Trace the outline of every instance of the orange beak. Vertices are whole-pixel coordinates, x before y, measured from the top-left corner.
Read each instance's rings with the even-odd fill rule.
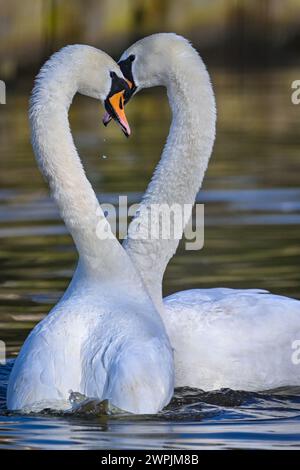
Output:
[[[105,101],[105,105],[107,113],[117,121],[120,125],[125,135],[128,137],[131,133],[130,127],[125,114],[124,107],[124,90],[119,92],[118,92],[111,96]],[[105,125],[107,124],[103,118],[103,122]]]
[[[106,111],[103,117],[103,121],[102,119],[104,125],[107,126],[112,119],[112,117],[108,111]],[[127,128],[129,132],[128,135],[129,136],[131,131],[130,130],[124,110],[124,96],[124,92],[119,92],[122,93],[123,93],[123,99],[122,97],[123,103],[122,101],[123,110],[120,111],[123,111],[123,119],[125,118],[128,128]],[[130,80],[126,79],[125,79],[130,89],[132,89],[133,85],[133,84]],[[112,96],[111,98],[113,98],[117,95],[119,95],[119,93],[117,93],[117,94]],[[114,104],[110,102],[110,103],[113,108]],[[121,122],[119,121],[121,125],[122,126]]]

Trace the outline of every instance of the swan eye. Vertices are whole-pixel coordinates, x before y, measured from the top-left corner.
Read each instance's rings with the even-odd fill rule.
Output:
[[[129,56],[129,59],[132,63],[135,59],[135,54],[134,56],[133,54]]]

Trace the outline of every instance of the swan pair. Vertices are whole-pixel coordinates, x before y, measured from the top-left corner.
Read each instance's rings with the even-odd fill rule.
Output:
[[[300,301],[255,290],[212,289],[183,291],[162,299],[162,280],[167,264],[176,251],[178,239],[154,240],[149,237],[148,214],[153,204],[193,204],[205,173],[214,143],[216,116],[214,95],[207,70],[198,54],[184,38],[166,33],[147,37],[131,46],[122,56],[118,67],[106,54],[87,46],[68,46],[53,56],[42,69],[34,89],[30,114],[33,147],[41,170],[49,182],[52,193],[79,252],[79,262],[71,283],[62,299],[42,322],[37,325],[26,340],[13,368],[8,387],[7,400],[9,409],[41,409],[49,406],[61,408],[68,407],[70,390],[101,399],[109,399],[115,406],[136,413],[155,413],[168,403],[172,395],[174,383],[173,348],[175,363],[175,385],[199,387],[206,390],[224,387],[248,390],[259,390],[300,384],[298,366],[292,362],[293,342],[300,338]],[[96,236],[96,225],[104,215],[83,170],[70,133],[67,114],[74,94],[79,92],[103,101],[107,111],[103,123],[108,124],[111,117],[118,121],[127,136],[130,132],[123,108],[132,95],[143,88],[162,85],[166,87],[173,117],[170,132],[160,161],[129,230],[127,239],[122,248],[111,232],[109,238]]]

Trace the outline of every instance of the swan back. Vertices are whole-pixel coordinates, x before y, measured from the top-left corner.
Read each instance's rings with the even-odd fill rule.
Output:
[[[239,390],[259,391],[286,386],[300,385],[299,365],[293,361],[294,344],[300,337],[300,301],[272,294],[261,290],[241,290],[225,288],[215,288],[213,289],[194,289],[176,293],[164,299],[163,319],[175,352],[176,374],[176,386],[189,386],[209,390],[226,387]]]
[[[173,393],[174,379],[173,353],[162,321],[149,299],[138,287],[127,283],[99,285],[95,282],[94,286],[82,280],[81,285],[72,292],[68,292],[43,321],[38,324],[27,338],[15,362],[7,390],[7,403],[9,409],[30,409],[37,411],[50,407],[68,409],[71,405],[69,399],[71,391],[80,393],[90,398],[101,400],[107,399],[115,406],[131,413],[156,413],[169,403]]]

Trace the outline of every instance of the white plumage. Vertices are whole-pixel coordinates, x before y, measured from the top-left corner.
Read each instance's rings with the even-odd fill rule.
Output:
[[[25,342],[15,363],[9,381],[7,393],[7,408],[38,411],[47,407],[63,409],[71,406],[69,399],[71,391],[83,394],[90,398],[107,399],[116,407],[135,413],[155,413],[168,403],[172,396],[174,379],[172,350],[162,321],[142,284],[141,280],[128,256],[112,233],[92,188],[86,177],[74,144],[68,123],[68,110],[74,95],[77,91],[103,101],[111,89],[111,72],[122,78],[122,74],[116,63],[104,53],[91,47],[77,45],[65,48],[53,56],[40,71],[33,93],[30,115],[33,148],[40,167],[49,184],[61,214],[75,242],[79,255],[79,262],[72,281],[63,297],[43,321],[35,327]]]
[[[294,340],[300,339],[300,301],[257,290],[242,290],[217,288],[215,289],[196,289],[179,292],[165,298],[162,316],[174,349],[176,373],[176,386],[189,386],[209,390],[225,387],[241,390],[257,391],[292,385],[300,385],[299,365],[292,360]]]
[[[165,86],[172,112],[172,122],[168,138],[159,163],[142,201],[138,212],[129,230],[129,234],[124,246],[140,272],[146,287],[163,318],[175,355],[175,386],[189,386],[207,390],[225,387],[248,390],[260,390],[291,385],[300,385],[300,366],[292,362],[293,342],[300,339],[300,301],[254,290],[213,289],[191,290],[175,293],[162,301],[162,280],[167,264],[176,251],[178,239],[151,239],[148,221],[149,210],[152,204],[193,204],[201,184],[211,155],[215,134],[216,116],[214,95],[209,76],[199,55],[185,39],[174,34],[164,33],[150,36],[140,40],[123,53],[121,61],[133,56],[132,73],[137,90],[154,86]],[[141,237],[134,230],[137,225],[140,229]]]

